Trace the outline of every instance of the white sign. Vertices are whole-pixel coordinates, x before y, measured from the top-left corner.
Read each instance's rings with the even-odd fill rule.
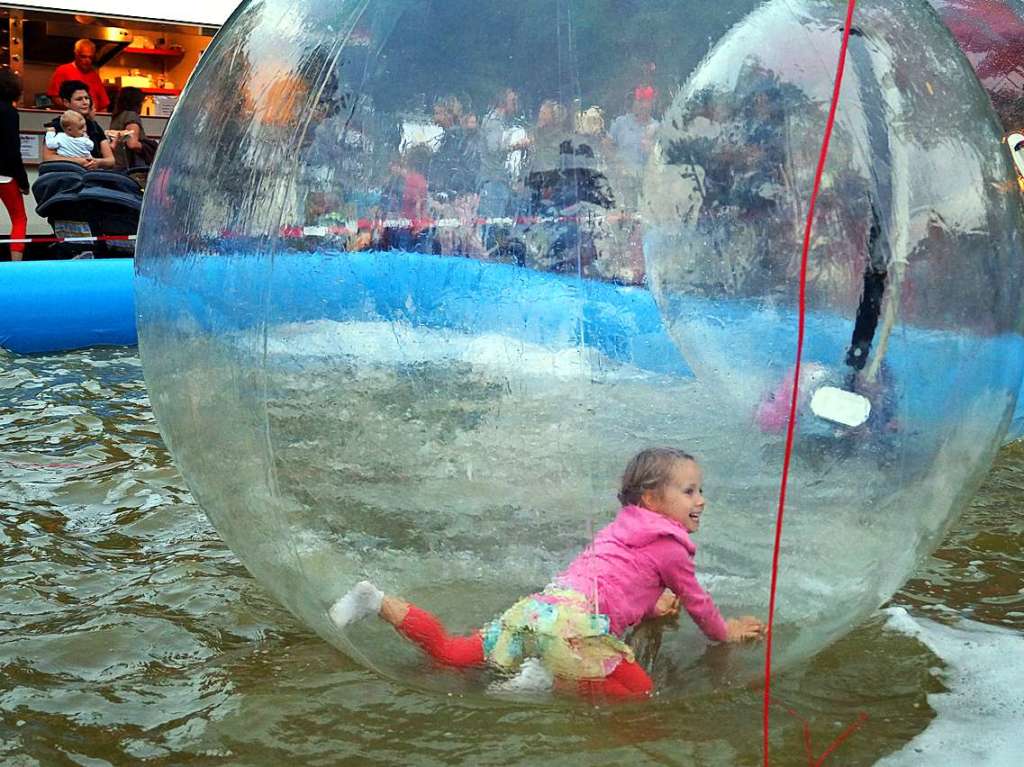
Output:
[[[153,98],[155,109],[155,115],[161,117],[170,117],[178,100],[178,96],[166,95],[154,95]]]
[[[20,133],[20,152],[23,161],[39,162],[41,159],[40,136],[37,134],[30,134]]]

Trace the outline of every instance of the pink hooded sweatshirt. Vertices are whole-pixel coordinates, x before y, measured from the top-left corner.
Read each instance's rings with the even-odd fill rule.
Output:
[[[639,506],[624,506],[613,521],[599,532],[594,540],[555,580],[555,585],[577,591],[590,599],[595,611],[609,616],[611,631],[620,638],[625,630],[647,617],[652,617],[655,604],[666,586],[674,592],[687,612],[701,630],[712,640],[725,641],[727,633],[725,621],[710,596],[696,580],[694,564],[695,545],[682,525],[662,515]]]

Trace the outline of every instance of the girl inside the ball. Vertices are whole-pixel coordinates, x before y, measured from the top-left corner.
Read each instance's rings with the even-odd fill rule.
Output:
[[[705,504],[700,466],[692,456],[674,448],[649,448],[638,453],[626,466],[618,498],[622,506],[614,520],[542,591],[519,600],[501,616],[469,636],[450,636],[437,617],[395,596],[385,595],[371,583],[363,580],[332,605],[328,615],[339,629],[370,615],[378,615],[441,664],[453,667],[489,666],[514,675],[505,688],[531,690],[554,686],[554,690],[589,696],[628,698],[648,696],[653,690],[653,682],[622,638],[628,629],[645,619],[676,615],[681,606],[709,639],[722,643],[758,639],[766,632],[764,622],[752,616],[725,619],[695,577],[694,558],[696,548],[689,536],[698,531]]]

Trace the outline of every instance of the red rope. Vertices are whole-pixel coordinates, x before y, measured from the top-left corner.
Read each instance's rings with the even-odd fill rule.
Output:
[[[829,745],[823,752],[820,757],[816,757],[813,752],[813,744],[809,721],[805,719],[796,711],[780,704],[775,704],[801,722],[802,739],[808,767],[822,767],[830,754],[834,752],[844,741],[863,726],[868,719],[868,715],[861,711],[856,720],[845,728]]]
[[[788,480],[795,430],[802,353],[805,332],[807,267],[815,207],[827,158],[828,150],[836,115],[846,59],[849,37],[856,0],[848,0],[847,9],[833,92],[805,224],[800,270],[798,330],[796,356],[784,458],[781,478],[775,531],[765,653],[765,678],[763,708],[763,751],[765,767],[770,764],[769,740],[771,693],[771,673],[773,626],[776,599],[781,540]]]
[[[106,241],[131,241],[136,239],[136,235],[105,235],[95,236],[87,235],[66,237],[31,235],[23,238],[0,238],[0,244],[14,244],[19,243],[23,244],[34,243],[86,243]]]

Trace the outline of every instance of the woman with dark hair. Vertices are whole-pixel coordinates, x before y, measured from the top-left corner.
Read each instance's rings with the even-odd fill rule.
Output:
[[[20,99],[22,92],[22,80],[11,69],[0,69],[0,198],[7,210],[11,220],[10,240],[24,239],[27,226],[23,195],[29,194],[29,185],[20,150],[19,117],[14,104]],[[24,250],[24,242],[11,242],[10,246],[11,260],[20,261]]]
[[[53,150],[44,145],[42,149],[42,158],[44,162],[58,160],[70,161],[83,166],[86,170],[101,169],[109,169],[114,167],[114,158],[110,143],[103,129],[92,117],[92,100],[86,84],[80,81],[66,80],[60,86],[60,97],[70,109],[78,112],[86,119],[86,134],[93,142],[93,149],[90,157],[62,157]],[[62,132],[61,120],[59,115],[52,121],[45,124],[46,128],[52,128],[58,132]]]
[[[110,132],[117,132],[113,150],[116,168],[124,170],[136,166],[150,164],[150,159],[140,155],[144,152],[144,147],[148,144],[145,131],[139,114],[145,96],[140,89],[133,87],[125,87],[120,90],[110,124]]]

